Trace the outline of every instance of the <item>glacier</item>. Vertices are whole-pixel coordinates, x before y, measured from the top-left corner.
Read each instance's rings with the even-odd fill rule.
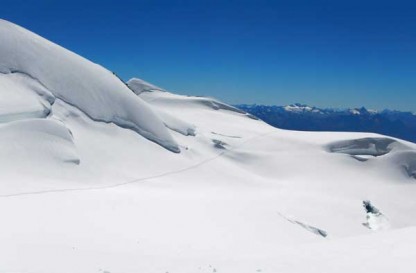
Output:
[[[378,134],[358,133],[303,132],[277,129],[236,108],[213,98],[175,94],[138,78],[123,82],[110,71],[7,21],[0,21],[0,213],[2,221],[0,229],[0,272],[36,273],[143,272],[219,273],[292,272],[412,272],[416,265],[414,254],[416,250],[416,144]],[[376,205],[383,216],[370,214],[361,207],[364,200]]]

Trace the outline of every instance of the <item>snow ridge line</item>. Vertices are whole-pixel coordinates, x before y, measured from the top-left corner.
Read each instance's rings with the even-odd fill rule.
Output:
[[[47,90],[54,96],[55,100],[58,99],[75,108],[92,120],[97,122],[101,122],[109,124],[114,124],[119,127],[122,128],[134,131],[144,138],[161,146],[172,152],[176,153],[180,153],[179,148],[172,147],[167,143],[163,140],[154,135],[148,131],[138,127],[133,124],[127,120],[122,119],[115,116],[113,121],[108,121],[102,118],[95,118],[72,103],[69,102],[62,96],[57,95],[37,78],[26,72],[19,70],[11,69],[9,73],[0,72],[2,74],[21,74],[26,76],[32,79],[37,82]]]
[[[69,188],[50,190],[45,190],[28,192],[24,192],[12,194],[0,194],[0,198],[9,198],[22,196],[33,195],[39,195],[51,193],[59,193],[81,191],[104,190],[124,186],[130,184],[147,182],[147,181],[159,178],[173,175],[185,172],[199,167],[215,160],[234,150],[239,148],[251,141],[271,134],[277,132],[274,130],[266,133],[254,136],[242,142],[238,145],[228,150],[225,150],[210,158],[201,161],[193,165],[187,167],[172,171],[170,171],[156,175],[134,179],[129,181],[114,184],[110,185],[90,187],[73,188]]]

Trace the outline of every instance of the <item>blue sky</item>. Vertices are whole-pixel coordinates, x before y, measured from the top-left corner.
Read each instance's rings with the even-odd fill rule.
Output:
[[[63,1],[3,0],[0,11],[1,18],[17,23],[117,73],[125,80],[137,76],[170,90],[186,94],[214,96],[229,103],[285,104],[299,102],[318,106],[339,107],[353,107],[364,106],[375,109],[389,108],[394,109],[416,111],[416,5],[409,1],[340,1],[336,0],[320,1],[270,1],[262,0],[250,1],[216,0],[170,1]]]

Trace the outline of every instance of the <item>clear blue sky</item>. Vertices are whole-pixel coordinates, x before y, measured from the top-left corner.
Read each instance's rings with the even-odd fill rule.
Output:
[[[343,107],[349,106],[353,107],[364,106],[376,109],[389,108],[416,111],[416,5],[410,1],[368,1],[362,0],[292,1],[235,1],[231,0],[215,1],[194,0],[186,1],[60,1],[2,0],[0,16],[25,27],[116,72],[125,80],[137,76],[173,91],[189,94],[213,96],[230,103],[285,104],[299,102],[320,106]]]

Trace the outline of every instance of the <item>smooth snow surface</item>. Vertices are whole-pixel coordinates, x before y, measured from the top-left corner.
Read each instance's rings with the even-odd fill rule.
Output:
[[[0,125],[0,149],[2,156],[0,159],[0,163],[5,170],[9,171],[18,172],[25,167],[33,170],[35,166],[41,168],[48,164],[63,163],[79,164],[80,162],[73,140],[71,133],[62,122],[49,119],[26,119],[26,120],[10,122]],[[3,185],[10,182],[8,181],[3,181]],[[55,168],[59,168],[59,165],[54,165]]]
[[[414,272],[416,247],[416,144],[379,135],[362,133],[295,132],[276,129],[231,106],[210,98],[177,95],[169,92],[133,92],[108,71],[15,25],[1,21],[0,26],[0,118],[0,216],[0,272],[29,273],[45,273],[68,272],[178,273],[335,272]],[[386,219],[366,213],[362,207],[363,200],[371,200]]]

